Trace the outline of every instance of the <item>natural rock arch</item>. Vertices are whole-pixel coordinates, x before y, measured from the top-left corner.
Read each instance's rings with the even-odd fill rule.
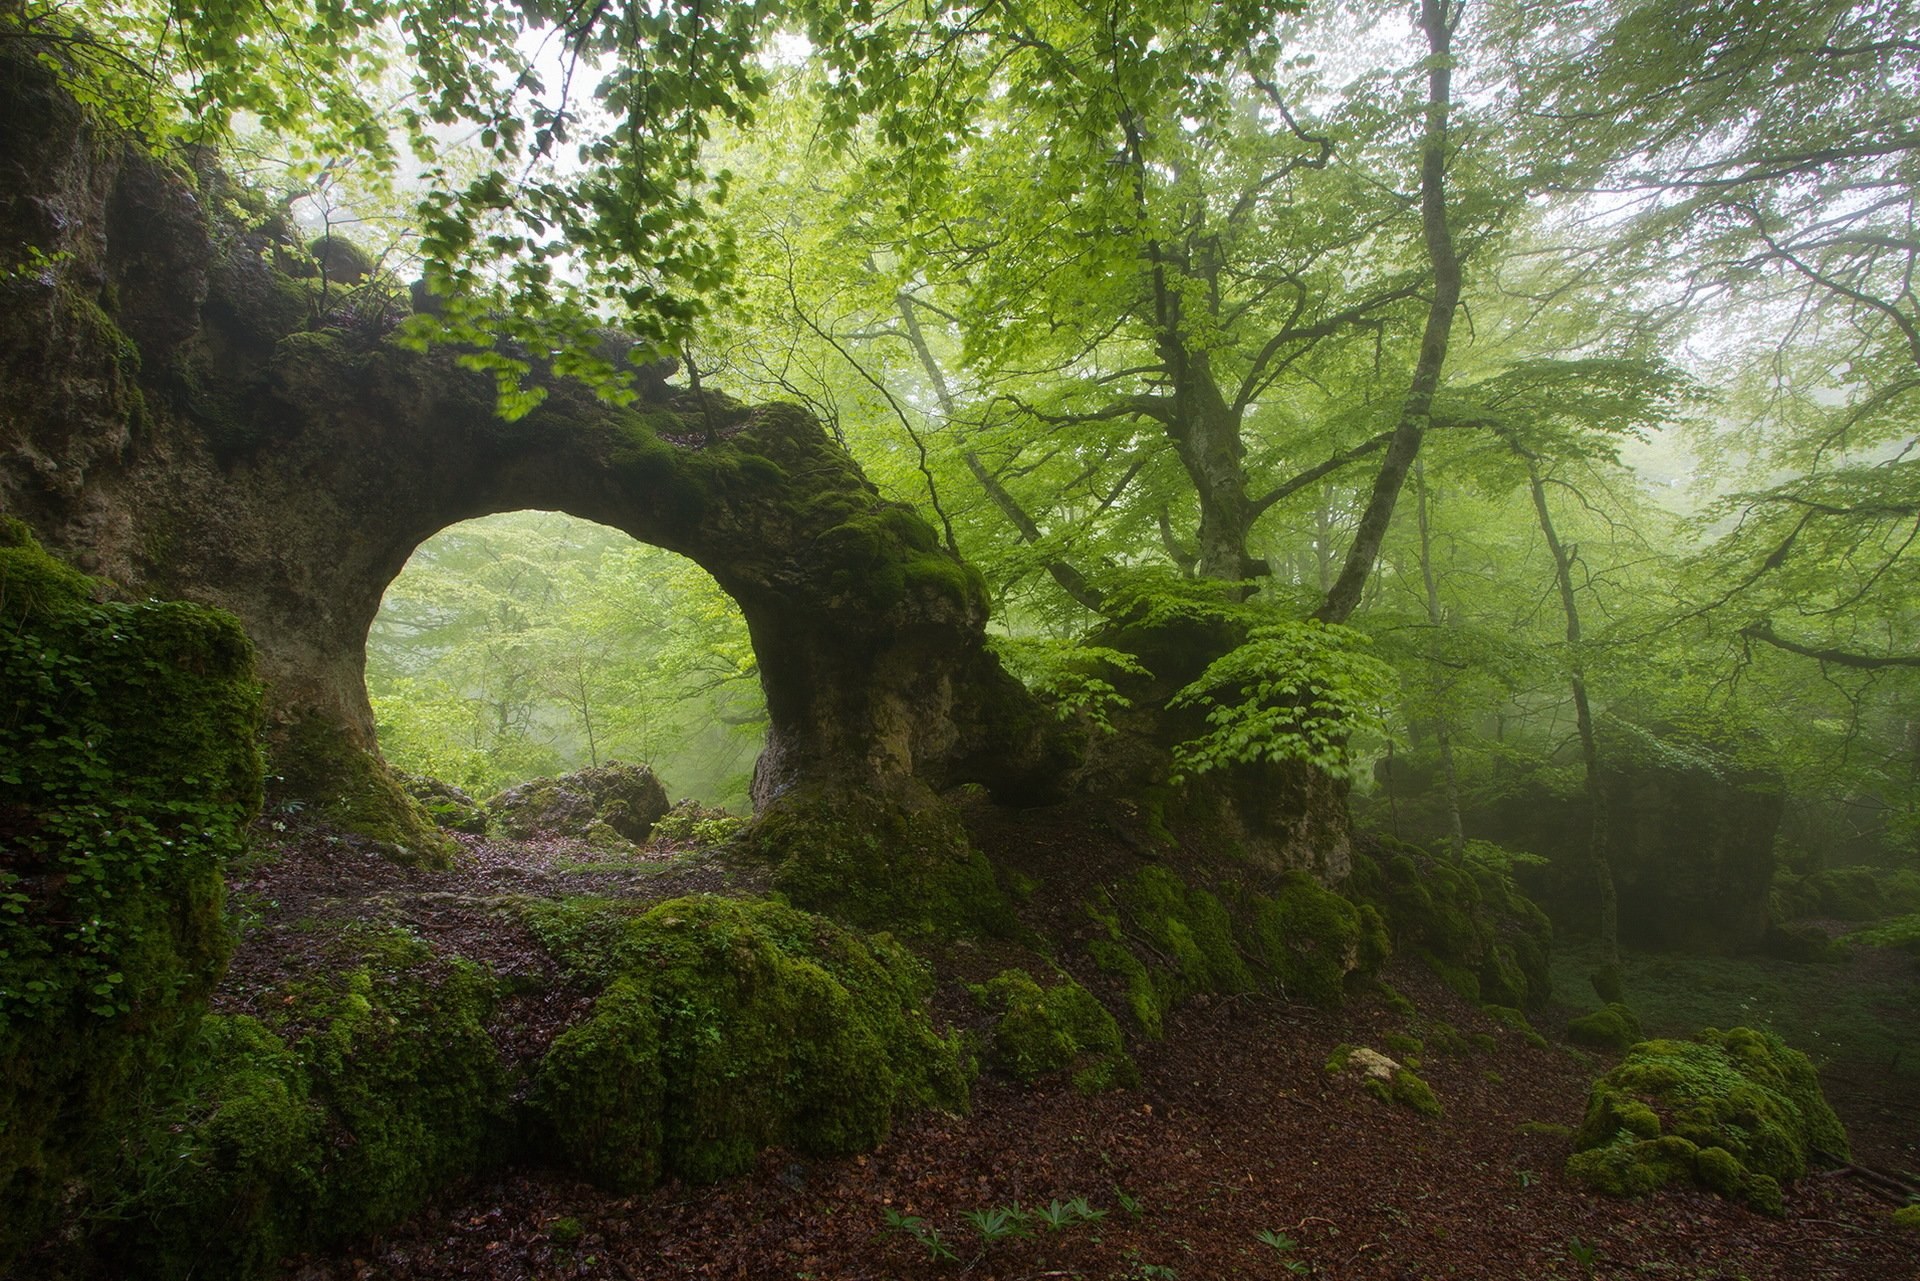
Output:
[[[18,127],[0,145],[0,229],[5,243],[38,249],[32,268],[0,277],[0,505],[26,518],[46,543],[128,593],[183,597],[231,610],[256,643],[286,791],[321,795],[378,785],[364,675],[364,639],[386,588],[418,544],[449,524],[531,506],[592,520],[695,560],[741,605],[759,660],[771,724],[754,791],[761,809],[793,797],[865,797],[908,815],[929,807],[933,790],[977,780],[1010,797],[1037,795],[1062,764],[1052,722],[984,649],[985,586],[909,507],[884,500],[811,416],[792,406],[744,407],[722,397],[672,389],[657,370],[634,370],[636,401],[620,409],[565,380],[544,378],[545,401],[518,423],[497,416],[491,379],[461,367],[449,353],[417,354],[390,341],[397,303],[371,290],[356,296],[284,273],[287,230],[231,224],[208,212],[239,197],[212,167],[193,173],[131,145],[103,140],[42,68],[11,58],[1,108]]]

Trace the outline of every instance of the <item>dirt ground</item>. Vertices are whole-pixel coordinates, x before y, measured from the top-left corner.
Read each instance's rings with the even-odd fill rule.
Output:
[[[1059,1081],[1028,1086],[983,1077],[967,1115],[908,1115],[875,1152],[823,1161],[769,1150],[750,1174],[709,1188],[668,1184],[643,1197],[611,1197],[557,1170],[510,1167],[453,1189],[403,1225],[331,1255],[288,1260],[282,1275],[304,1281],[386,1278],[594,1278],[893,1279],[1195,1281],[1298,1276],[1345,1279],[1662,1277],[1874,1281],[1920,1278],[1920,1237],[1888,1223],[1900,1196],[1866,1169],[1819,1173],[1787,1188],[1785,1218],[1773,1220],[1696,1190],[1620,1202],[1574,1188],[1560,1171],[1591,1080],[1608,1062],[1556,1045],[1539,1049],[1446,990],[1417,962],[1394,961],[1384,977],[1417,1008],[1411,1017],[1374,992],[1329,1012],[1256,996],[1193,1001],[1170,1018],[1165,1040],[1137,1045],[1140,1088],[1084,1098]],[[451,873],[403,872],[351,839],[306,828],[266,834],[278,850],[234,884],[245,936],[217,1006],[238,1011],[301,962],[330,919],[406,921],[433,942],[510,974],[549,976],[545,959],[501,907],[511,895],[588,891],[654,898],[757,889],[754,872],[694,851],[654,848],[631,860],[605,860],[563,843],[511,845],[466,838],[470,856]],[[977,829],[990,853],[1044,873],[1030,903],[1056,902],[1045,882],[1078,886],[1139,853],[1100,824],[1065,820]],[[1333,1047],[1433,1032],[1442,1023],[1479,1046],[1423,1056],[1419,1068],[1445,1109],[1435,1120],[1383,1102],[1324,1069]],[[1920,1134],[1910,1102],[1891,1080],[1851,1082],[1833,1093],[1862,1163],[1894,1175],[1920,1168]],[[532,1057],[583,1009],[587,996],[548,984],[544,995],[503,1004],[499,1037],[511,1055]],[[998,944],[944,952],[942,1015],[965,1018],[960,983],[999,968]]]

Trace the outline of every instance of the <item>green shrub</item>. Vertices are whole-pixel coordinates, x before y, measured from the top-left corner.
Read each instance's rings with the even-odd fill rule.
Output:
[[[588,1019],[556,1040],[538,1074],[535,1096],[559,1155],[596,1180],[616,1189],[642,1189],[664,1173],[708,1182],[743,1171],[763,1147],[778,1145],[813,1154],[849,1153],[878,1144],[901,1109],[914,1106],[965,1107],[970,1070],[957,1039],[936,1035],[923,1008],[931,984],[924,967],[888,936],[867,936],[780,904],[698,896],[670,901],[638,915],[624,905],[587,900],[532,906],[528,920],[558,958],[577,973],[610,982]]]
[[[1686,1177],[1768,1213],[1780,1213],[1780,1184],[1804,1176],[1811,1161],[1844,1163],[1849,1155],[1845,1133],[1822,1095],[1812,1063],[1771,1033],[1736,1027],[1725,1032],[1707,1028],[1695,1041],[1654,1040],[1635,1045],[1621,1065],[1595,1083],[1567,1170],[1571,1178],[1615,1195],[1640,1195]]]

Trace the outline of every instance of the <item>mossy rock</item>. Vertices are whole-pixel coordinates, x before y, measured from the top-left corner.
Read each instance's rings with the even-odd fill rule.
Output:
[[[1251,930],[1256,949],[1277,987],[1289,997],[1322,1006],[1338,1005],[1350,977],[1372,975],[1384,960],[1389,947],[1382,918],[1370,907],[1359,907],[1300,872],[1290,873],[1273,897],[1256,899]]]
[[[1363,1089],[1383,1101],[1405,1107],[1429,1118],[1443,1116],[1443,1109],[1428,1083],[1416,1073],[1411,1062],[1403,1063],[1368,1047],[1341,1043],[1332,1051],[1324,1067],[1329,1074],[1355,1076]]]
[[[1641,1026],[1637,1017],[1629,1007],[1619,1002],[1612,1002],[1602,1009],[1573,1019],[1567,1024],[1566,1033],[1569,1040],[1589,1047],[1624,1051],[1642,1039]]]
[[[487,812],[480,802],[459,788],[430,776],[394,769],[393,773],[403,789],[417,802],[436,826],[443,830],[481,836],[487,835],[489,825]]]
[[[236,622],[221,612],[176,602],[93,604],[93,583],[42,552],[18,522],[0,523],[0,708],[0,823],[6,847],[0,870],[0,1161],[0,1273],[49,1226],[57,1201],[94,1191],[107,1150],[133,1122],[136,1103],[172,1082],[232,947],[224,919],[224,865],[244,848],[246,828],[260,805],[260,688],[253,678],[251,646]]]
[[[274,777],[271,791],[276,802],[293,801],[313,807],[326,821],[343,830],[376,841],[396,863],[406,866],[445,868],[458,853],[458,847],[444,836],[379,755],[355,744],[338,725],[310,713],[271,731],[269,749]]]
[[[433,1192],[498,1160],[513,1133],[507,1074],[486,1028],[497,995],[492,980],[475,965],[436,955],[429,946],[401,930],[357,930],[328,946],[329,966],[283,986],[261,1005],[267,1017],[219,1016],[206,1019],[181,1097],[128,1146],[118,1216],[94,1228],[100,1258],[125,1274],[167,1278],[260,1275],[283,1255],[388,1228],[418,1209]]]
[[[555,1154],[604,1187],[643,1190],[666,1173],[703,1183],[741,1172],[769,1145],[821,1156],[865,1150],[883,1140],[899,1112],[917,1105],[964,1109],[971,1072],[959,1039],[936,1035],[923,1006],[931,984],[925,967],[888,936],[866,936],[781,904],[700,896],[673,900],[638,915],[627,905],[586,899],[529,907],[528,922],[561,962],[582,977],[608,983],[587,1020],[558,1037],[540,1068],[534,1094]]]
[[[1780,1213],[1780,1184],[1802,1177],[1813,1162],[1843,1163],[1849,1158],[1845,1132],[1824,1099],[1811,1061],[1768,1032],[1738,1027],[1725,1032],[1708,1028],[1694,1041],[1654,1040],[1635,1045],[1621,1065],[1595,1083],[1568,1167],[1569,1175],[1599,1190],[1619,1195],[1639,1195],[1686,1177],[1768,1213]]]
[[[1011,935],[1017,927],[1013,912],[988,860],[970,844],[956,812],[932,796],[910,800],[813,784],[783,795],[744,834],[749,850],[773,865],[772,886],[799,908],[822,913],[864,929],[883,929],[910,935]]]
[[[1553,930],[1544,912],[1515,887],[1509,869],[1473,858],[1457,858],[1375,836],[1373,852],[1355,850],[1351,879],[1341,888],[1355,902],[1374,907],[1384,920],[1394,950],[1420,955],[1443,981],[1465,1000],[1539,1011],[1551,997],[1550,954]]]
[[[665,785],[645,766],[616,761],[553,778],[539,778],[503,791],[486,801],[486,810],[506,833],[520,840],[540,836],[557,836],[584,840],[607,847],[612,840],[636,843],[646,840],[656,822],[670,811]]]
[[[989,1064],[1024,1081],[1062,1071],[1070,1072],[1075,1087],[1085,1093],[1136,1085],[1138,1070],[1125,1052],[1118,1022],[1096,998],[1070,977],[1060,974],[1052,986],[1044,988],[1025,970],[1007,969],[988,982],[969,988],[975,1000],[995,1014],[987,1056]]]
[[[1893,1226],[1910,1232],[1920,1232],[1920,1203],[1906,1205],[1892,1212],[1889,1219]]]

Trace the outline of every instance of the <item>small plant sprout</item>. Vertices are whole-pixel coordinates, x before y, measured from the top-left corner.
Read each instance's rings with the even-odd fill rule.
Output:
[[[1286,1233],[1263,1228],[1257,1235],[1257,1239],[1282,1257],[1283,1266],[1291,1273],[1304,1276],[1312,1274],[1312,1266],[1304,1260],[1284,1257],[1298,1249],[1298,1241]]]
[[[985,1244],[990,1244],[1011,1237],[1023,1237],[1031,1235],[1028,1225],[1030,1214],[1016,1203],[1011,1206],[968,1211],[963,1217],[976,1229]]]
[[[1586,1273],[1591,1275],[1599,1256],[1598,1248],[1585,1242],[1577,1235],[1569,1238],[1567,1245],[1569,1257]]]
[[[958,1255],[944,1240],[941,1233],[928,1225],[923,1216],[902,1214],[890,1207],[885,1210],[886,1225],[889,1230],[898,1232],[913,1239],[925,1249],[932,1260],[953,1262],[958,1260]]]

